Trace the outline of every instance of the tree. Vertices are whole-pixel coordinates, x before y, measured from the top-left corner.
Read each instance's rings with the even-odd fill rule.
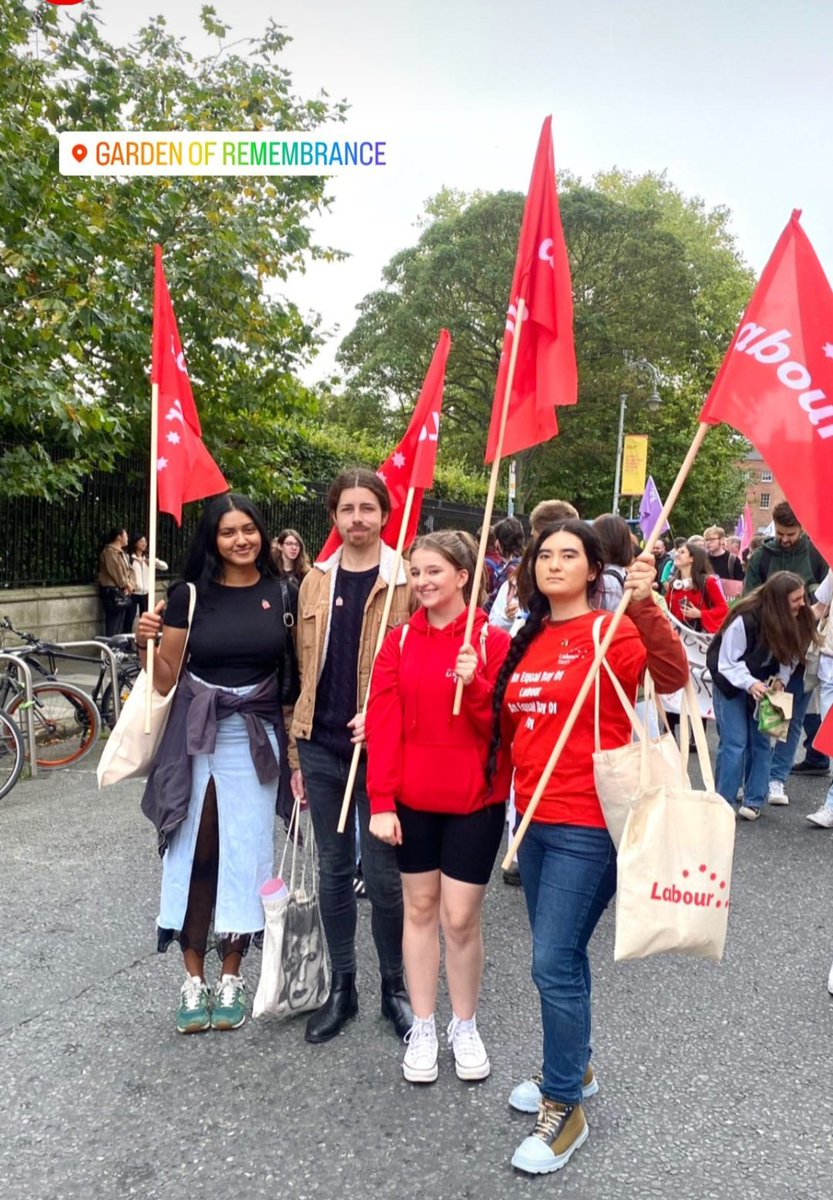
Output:
[[[620,393],[630,393],[628,431],[652,434],[651,469],[661,490],[668,490],[693,432],[697,411],[732,333],[752,282],[728,235],[725,212],[706,213],[700,201],[687,201],[662,178],[609,174],[588,187],[568,177],[561,180],[561,206],[571,262],[580,381],[579,405],[559,411],[560,437],[519,457],[521,509],[544,494],[571,497],[588,516],[611,508]],[[339,347],[339,361],[346,374],[345,395],[339,406],[353,424],[383,428],[393,441],[419,385],[419,368],[440,325],[449,326],[455,341],[447,372],[444,436],[441,461],[449,454],[481,475],[485,428],[491,408],[523,203],[519,194],[501,193],[472,199],[446,190],[426,206],[430,219],[415,245],[397,254],[383,271],[383,287],[363,300],[358,321]],[[725,519],[742,506],[742,480],[732,465],[740,450],[729,431],[717,430],[707,440],[697,472],[709,481],[707,488],[687,487],[679,504],[678,521],[693,528],[719,517]],[[650,360],[662,373],[663,410],[650,420],[644,407],[644,381],[627,366],[627,358]]]
[[[315,327],[279,294],[279,286],[311,256],[336,257],[336,252],[312,244],[307,222],[313,212],[328,204],[321,177],[71,178],[58,175],[56,132],[74,129],[308,129],[343,117],[344,104],[296,98],[281,62],[287,39],[274,21],[240,53],[224,43],[229,31],[208,5],[202,9],[203,28],[217,38],[217,53],[198,60],[168,31],[163,17],[150,21],[130,47],[112,47],[101,36],[94,0],[73,21],[52,6],[6,0],[0,32],[0,110],[4,131],[0,177],[0,442],[8,446],[0,460],[0,486],[9,492],[54,496],[75,488],[92,467],[111,467],[119,456],[146,451],[149,435],[149,372],[154,241],[160,241],[207,443],[234,485],[265,496],[298,491],[302,482],[282,432],[287,424],[309,416],[315,401],[295,376],[319,343]]]

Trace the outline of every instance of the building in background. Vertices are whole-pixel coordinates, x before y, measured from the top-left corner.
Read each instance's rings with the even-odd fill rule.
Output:
[[[785,494],[775,479],[773,473],[757,450],[752,448],[744,457],[740,465],[748,476],[746,499],[751,512],[753,529],[755,533],[761,532],[771,524],[772,520],[771,512],[775,505],[786,499]]]

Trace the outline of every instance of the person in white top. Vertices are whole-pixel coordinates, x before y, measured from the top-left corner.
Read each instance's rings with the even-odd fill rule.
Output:
[[[130,568],[135,581],[135,587],[132,594],[133,608],[126,623],[126,631],[131,633],[135,621],[138,616],[148,611],[149,595],[149,560],[147,552],[148,544],[146,536],[142,534],[133,539],[129,548],[129,558]],[[156,571],[168,571],[168,564],[157,558],[156,563]]]
[[[741,782],[744,787],[744,801],[737,814],[748,822],[758,819],[767,801],[769,776],[774,745],[768,735],[759,730],[757,707],[774,678],[777,686],[787,689],[797,664],[804,664],[815,634],[815,623],[808,607],[804,581],[798,574],[778,571],[736,604],[711,644],[706,657],[713,680],[713,697],[719,737],[716,777],[717,791],[734,807]]]

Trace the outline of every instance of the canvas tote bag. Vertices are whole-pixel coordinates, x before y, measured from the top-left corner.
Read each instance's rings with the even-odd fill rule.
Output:
[[[600,744],[600,687],[597,673],[595,691],[595,750],[593,757],[595,784],[607,827],[615,846],[619,847],[628,813],[641,789],[642,759],[646,760],[645,768],[650,785],[688,783],[678,745],[666,722],[666,731],[657,739],[652,738],[608,663],[603,659],[602,667],[606,670],[621,703],[630,720],[638,741],[630,741],[623,746],[602,750]],[[649,713],[654,703],[665,720],[664,710],[656,700],[652,678],[646,672],[645,685],[645,711]],[[593,625],[593,637],[596,650],[599,645],[601,618]]]
[[[138,676],[120,714],[119,718],[106,743],[96,771],[99,789],[129,778],[148,776],[167,724],[177,684],[164,696],[155,690],[151,690],[151,732],[145,733],[146,700],[148,689],[146,672],[142,670]],[[196,602],[196,586],[188,582],[189,593],[188,628],[178,674],[182,671]]]
[[[253,1003],[253,1017],[268,1015],[285,1018],[320,1008],[330,991],[330,972],[318,902],[318,883],[312,822],[308,819],[304,833],[300,838],[300,801],[296,799],[279,871],[283,878],[288,846],[292,844],[291,870],[288,891],[276,900],[264,899],[265,927],[260,978]],[[296,868],[299,857],[301,861],[300,872]],[[304,847],[299,851],[299,839]]]
[[[670,951],[720,961],[724,950],[730,900],[736,818],[729,804],[716,791],[703,727],[691,679],[686,684],[686,696],[705,788],[697,791],[681,782],[651,785],[647,770],[642,769],[639,792],[628,814],[618,854],[618,878],[614,959],[618,961]],[[687,729],[683,727],[680,734],[687,745]]]

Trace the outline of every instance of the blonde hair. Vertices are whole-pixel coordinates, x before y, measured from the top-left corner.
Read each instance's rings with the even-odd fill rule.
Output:
[[[466,531],[440,530],[417,537],[410,550],[411,558],[417,550],[431,550],[439,554],[457,570],[464,570],[468,572],[468,578],[463,589],[463,598],[466,604],[470,604],[478,552],[478,546],[471,534]],[[482,572],[477,601],[478,605],[482,605],[486,597],[486,574]]]
[[[579,515],[577,509],[569,502],[557,499],[540,501],[535,507],[530,515],[530,527],[534,537],[543,527],[568,519],[578,519]]]

